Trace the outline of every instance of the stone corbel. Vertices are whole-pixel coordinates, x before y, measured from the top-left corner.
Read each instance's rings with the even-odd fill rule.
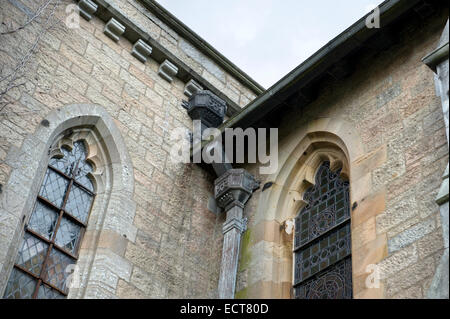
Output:
[[[207,90],[199,90],[189,98],[189,101],[187,107],[187,111],[192,120],[200,120],[205,128],[209,128],[212,127],[216,128],[222,124],[227,108],[225,101],[219,98],[211,92]]]
[[[113,40],[117,42],[119,40],[119,36],[121,36],[125,31],[125,26],[124,26],[115,19],[111,18],[106,24],[104,28],[104,33]]]
[[[80,13],[81,16],[88,21],[90,21],[92,17],[93,14],[97,11],[98,7],[99,6],[92,1],[90,0],[80,0],[78,4],[78,6]]]
[[[196,92],[190,97],[188,102],[182,103],[182,106],[187,109],[188,114],[192,120],[199,120],[201,123],[201,133],[208,128],[216,128],[222,124],[226,113],[227,107],[226,102],[219,98],[211,92],[207,90],[201,90]],[[227,170],[232,168],[231,164],[224,161],[221,163],[212,162],[212,166],[218,176],[224,174]],[[196,144],[201,143],[201,136],[195,136],[193,140],[194,145],[193,149],[196,154],[202,151],[200,147]],[[225,159],[225,154],[222,149],[222,158]],[[218,146],[222,148],[222,145]]]
[[[246,203],[252,194],[259,186],[259,182],[248,172],[244,169],[233,169],[229,162],[228,164],[224,159],[222,163],[211,163],[218,177],[215,181],[214,186],[214,190],[215,204],[226,212],[226,219],[223,225],[223,232],[224,236],[221,266],[218,289],[219,298],[224,299],[234,299],[241,235],[246,230],[247,220],[243,217],[243,213]],[[227,107],[226,103],[208,90],[199,90],[190,96],[189,102],[181,104],[187,109],[188,114],[192,119],[201,121],[201,132],[208,128],[216,128],[221,125],[225,116]],[[196,147],[200,142],[197,136],[194,140],[194,156],[201,152],[201,147]],[[225,159],[225,153],[222,148],[222,158]]]
[[[188,97],[190,98],[192,95],[204,89],[196,82],[192,79],[185,85],[184,92],[184,94]]]
[[[133,45],[131,54],[143,63],[145,63],[152,52],[152,48],[141,39],[140,39]]]
[[[158,71],[158,75],[162,76],[161,77],[169,82],[171,82],[173,81],[173,77],[178,73],[178,68],[172,63],[168,60],[165,60],[160,66]]]

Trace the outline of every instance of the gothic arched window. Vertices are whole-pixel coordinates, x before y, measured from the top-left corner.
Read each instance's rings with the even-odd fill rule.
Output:
[[[62,146],[60,156],[51,158],[32,213],[26,226],[23,240],[4,294],[4,298],[66,298],[68,290],[68,278],[76,263],[82,238],[85,231],[94,196],[94,185],[86,175],[92,171],[92,167],[86,160],[87,153],[83,141],[76,141],[71,150]]]
[[[300,299],[352,299],[351,245],[349,190],[349,183],[340,177],[341,170],[331,171],[329,162],[323,162],[315,176],[315,185],[311,187],[305,192],[304,199],[308,204],[301,210],[295,220],[295,235],[294,252],[295,256],[294,297]]]

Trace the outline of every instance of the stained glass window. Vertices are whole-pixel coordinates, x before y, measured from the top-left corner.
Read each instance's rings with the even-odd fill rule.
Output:
[[[301,299],[347,299],[352,298],[351,251],[349,184],[340,177],[341,169],[333,172],[330,168],[330,162],[324,162],[317,171],[315,179],[315,185],[309,188],[305,193],[304,198],[307,204],[299,213],[295,220],[294,261],[295,259],[294,280],[294,297]]]
[[[83,141],[76,141],[73,146],[72,150],[62,148],[63,158],[51,158],[32,213],[26,228],[21,246],[4,294],[4,298],[24,298],[55,299],[66,298],[68,291],[66,281],[73,269],[72,265],[76,263],[81,242],[94,197],[94,186],[87,174],[92,172],[92,167],[86,160],[87,153]]]

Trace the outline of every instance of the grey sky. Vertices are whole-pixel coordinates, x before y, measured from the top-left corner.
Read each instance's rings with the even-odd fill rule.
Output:
[[[163,6],[230,60],[264,87],[268,88],[328,42],[376,6],[382,2],[381,0],[242,0],[156,0]]]

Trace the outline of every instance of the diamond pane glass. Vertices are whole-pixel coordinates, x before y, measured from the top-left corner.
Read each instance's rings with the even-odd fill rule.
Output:
[[[300,299],[352,299],[352,283],[351,262],[351,258],[347,258],[329,268],[328,270],[308,280],[300,286],[295,288],[295,298]]]
[[[92,172],[92,166],[86,162],[87,152],[84,144],[82,141],[78,141],[73,144],[72,150],[70,151],[64,147],[60,149],[63,154],[63,158],[52,158],[48,164],[52,166],[69,176],[75,175],[76,179],[83,180],[86,174]],[[77,172],[73,172],[76,167],[78,163],[78,168]],[[89,181],[86,187],[93,185]]]
[[[86,161],[87,153],[85,145],[82,141],[73,142],[72,150],[66,147],[61,148],[61,153],[59,157],[50,159],[48,168],[39,192],[39,197],[36,202],[33,212],[30,218],[19,254],[5,294],[5,298],[29,298],[33,297],[35,285],[40,278],[42,283],[36,292],[35,297],[45,299],[65,298],[64,293],[60,293],[56,288],[67,291],[66,280],[73,268],[68,266],[74,265],[76,260],[69,255],[76,255],[81,241],[83,225],[73,218],[86,224],[93,199],[94,185],[89,175],[93,170],[93,166]],[[54,238],[54,247],[49,252],[49,245],[45,242],[44,238],[50,241]],[[25,269],[36,276],[36,278],[30,277]],[[68,191],[69,183],[72,185],[69,193]]]
[[[44,284],[41,284],[39,288],[37,298],[40,299],[65,299],[65,296],[60,293]]]
[[[80,236],[81,227],[77,225],[66,218],[64,216],[61,220],[60,225],[56,234],[55,243],[59,246],[63,248],[74,254],[77,249]]]
[[[88,163],[84,161],[81,161],[79,165],[78,170],[76,173],[75,180],[89,190],[93,192],[94,190],[93,184],[91,180],[89,179],[87,175],[93,170],[92,166]]]
[[[38,201],[37,201],[29,222],[28,225],[29,228],[35,231],[44,237],[50,240],[52,237],[56,224],[58,217],[58,213],[52,208]]]
[[[36,280],[30,276],[23,272],[15,268],[13,268],[12,272],[7,285],[4,295],[4,299],[27,299],[32,298],[35,288],[36,284]]]
[[[75,264],[75,260],[64,254],[55,249],[52,249],[48,260],[46,266],[46,275],[44,280],[63,291],[66,291],[66,280],[70,272],[68,266],[69,265]]]
[[[50,169],[48,168],[42,185],[39,194],[41,196],[53,203],[55,206],[60,207],[62,206],[67,187],[69,182],[66,178]]]
[[[67,156],[70,152],[64,148],[61,148],[61,150],[64,155],[62,158],[58,158],[54,157],[50,159],[49,164],[51,166],[64,173],[69,176],[71,176],[75,164],[73,161],[72,163],[67,160]]]
[[[73,185],[68,197],[67,204],[66,202],[65,210],[73,216],[85,223],[86,223],[90,208],[93,197],[81,188],[75,185]]]
[[[48,244],[28,233],[25,233],[23,242],[17,259],[16,264],[37,275],[39,275],[41,271],[44,260],[47,253]]]

